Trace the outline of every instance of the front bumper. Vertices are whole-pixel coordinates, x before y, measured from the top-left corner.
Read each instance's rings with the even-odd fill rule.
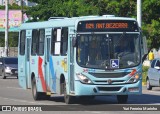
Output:
[[[138,95],[142,94],[142,80],[139,80],[138,82],[131,84],[111,85],[95,85],[83,84],[79,81],[75,81],[75,94],[76,96],[87,95],[92,95],[96,96],[103,95],[125,95],[134,94]]]
[[[5,72],[5,76],[9,77],[10,76],[14,76],[12,77],[17,76],[18,76],[18,71],[16,70],[12,71],[12,70],[9,72]]]

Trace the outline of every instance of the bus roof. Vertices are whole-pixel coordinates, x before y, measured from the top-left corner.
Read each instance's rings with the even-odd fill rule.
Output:
[[[41,22],[37,22],[23,23],[20,28],[20,30],[29,29],[45,28],[51,28],[60,27],[75,26],[79,21],[92,20],[130,20],[135,21],[137,20],[133,18],[123,17],[116,17],[113,15],[104,15],[102,16],[83,16],[79,17],[65,18],[53,18],[53,19],[51,18],[50,20]]]

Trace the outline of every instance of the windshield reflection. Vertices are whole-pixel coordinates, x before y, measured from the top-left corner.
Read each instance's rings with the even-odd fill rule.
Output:
[[[118,68],[123,68],[132,67],[138,65],[140,62],[140,54],[139,39],[139,35],[137,34],[92,34],[94,35],[89,34],[85,35],[78,35],[77,37],[78,41],[77,52],[77,63],[81,66],[83,67],[108,69],[113,68],[111,69]]]

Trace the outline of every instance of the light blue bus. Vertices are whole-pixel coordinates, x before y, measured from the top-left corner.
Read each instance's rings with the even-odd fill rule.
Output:
[[[20,30],[19,44],[18,53],[18,76],[19,84],[22,88],[27,89],[31,89],[34,100],[44,99],[48,98],[53,94],[64,95],[64,99],[65,103],[69,104],[74,102],[74,97],[92,99],[96,96],[100,96],[113,95],[117,96],[118,103],[126,103],[128,99],[128,95],[133,94],[142,94],[142,59],[144,51],[144,47],[143,42],[141,31],[138,25],[136,20],[132,18],[116,17],[112,15],[104,15],[102,16],[88,16],[68,18],[50,18],[48,21],[40,22],[25,23],[21,25]]]

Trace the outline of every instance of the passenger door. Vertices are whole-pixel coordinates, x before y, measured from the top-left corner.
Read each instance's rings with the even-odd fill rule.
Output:
[[[45,41],[45,29],[41,29],[39,30],[38,45],[37,49],[38,61],[38,77],[39,77],[42,89],[42,92],[46,92],[47,90],[47,85],[46,81],[47,77],[46,72],[47,63],[45,53],[46,50],[45,49],[46,42]]]
[[[45,61],[45,75],[47,88],[47,92],[50,92],[51,91],[50,86],[50,69],[49,71],[50,65],[49,61],[50,53],[50,47],[51,37],[52,29],[50,28],[46,29],[45,30],[45,42],[44,49],[45,59],[44,57]]]
[[[69,42],[70,40],[69,45],[68,54],[68,58],[69,64],[68,62],[69,73],[69,77],[70,91],[72,93],[74,93],[75,89],[74,84],[75,77],[74,79],[74,62],[75,64],[74,58],[74,54],[75,56],[74,51],[75,49],[73,45],[72,44],[73,39],[75,38],[74,30],[75,29],[71,27],[70,29],[69,27]]]
[[[26,89],[27,87],[27,83],[26,68],[26,61],[25,63],[26,59],[26,31],[25,30],[21,30],[20,33],[19,45],[18,58],[18,78],[19,84],[22,88]]]
[[[32,30],[26,30],[26,46],[27,50],[26,55],[26,62],[25,60],[26,64],[26,75],[27,77],[26,76],[27,84],[27,88],[31,88],[31,79],[30,66],[30,54],[31,40],[32,34]]]

